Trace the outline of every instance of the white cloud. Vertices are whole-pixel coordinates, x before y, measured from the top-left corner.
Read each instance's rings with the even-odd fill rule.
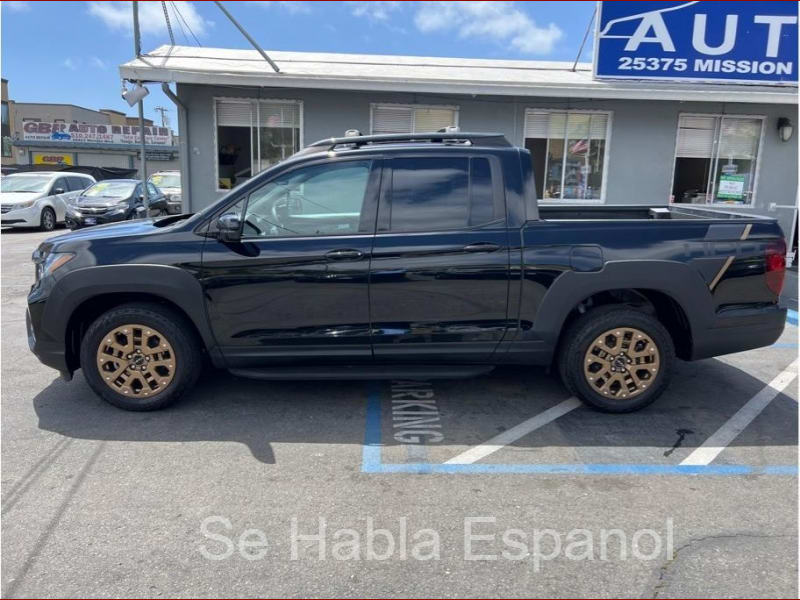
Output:
[[[5,0],[1,3],[3,8],[18,12],[30,10],[30,2],[23,1]]]
[[[286,1],[256,1],[252,3],[265,7],[269,7],[275,5],[289,12],[294,14],[311,12],[311,10],[308,2],[301,0],[290,0]]]
[[[345,3],[351,7],[352,15],[359,17],[365,17],[372,20],[380,21],[384,21],[388,19],[391,13],[401,7],[401,2],[390,0],[387,1],[379,0],[372,1],[367,0],[363,1],[349,1]]]
[[[128,32],[132,32],[132,6],[130,1],[91,1],[89,5],[89,13],[103,21],[109,29]],[[200,36],[207,32],[209,28],[213,26],[213,22],[206,19],[198,13],[194,3],[183,1],[175,1],[167,4],[173,32],[177,33],[180,29],[178,22],[179,18],[172,5],[176,6],[187,25],[196,35]],[[139,2],[139,17],[142,36],[165,35],[167,30],[161,2]]]
[[[92,66],[103,70],[107,68],[107,66],[105,62],[100,58],[96,56],[92,56],[91,58],[90,56],[89,62]]]
[[[423,2],[416,14],[414,20],[418,29],[424,33],[455,30],[461,38],[476,37],[490,39],[502,44],[509,44],[515,49],[523,53],[536,54],[547,54],[551,52],[556,42],[563,37],[563,31],[551,22],[547,27],[539,27],[527,14],[515,7],[513,2],[497,1],[453,1],[451,2]]]
[[[78,66],[78,62],[69,57],[67,57],[62,63],[63,66],[71,70],[77,70]]]

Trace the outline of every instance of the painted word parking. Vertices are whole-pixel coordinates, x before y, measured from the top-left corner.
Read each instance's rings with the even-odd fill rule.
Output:
[[[796,431],[797,399],[796,314],[791,310],[783,338],[764,352],[749,352],[697,363],[682,363],[677,366],[675,386],[652,407],[631,415],[609,415],[590,410],[553,380],[542,373],[523,368],[500,369],[491,376],[466,382],[440,381],[397,381],[371,388],[368,398],[362,469],[365,473],[447,474],[570,475],[752,475],[797,476]]]

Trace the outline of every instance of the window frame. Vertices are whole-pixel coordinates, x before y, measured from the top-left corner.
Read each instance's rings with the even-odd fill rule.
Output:
[[[545,199],[539,196],[537,189],[537,202],[541,204],[564,205],[598,205],[605,204],[607,200],[607,179],[609,168],[611,140],[614,111],[603,109],[570,109],[525,107],[522,135],[523,148],[527,139],[545,139],[549,142],[550,138],[526,138],[525,133],[529,115],[537,113],[563,113],[567,115],[574,114],[605,115],[607,119],[605,137],[605,146],[603,156],[602,185],[601,183],[600,199]],[[562,167],[561,189],[563,190],[566,169]],[[568,120],[564,136],[565,154],[567,146]],[[545,174],[547,167],[547,157],[545,157]]]
[[[298,106],[298,126],[299,132],[298,141],[299,149],[304,149],[304,104],[303,100],[292,98],[269,98],[214,96],[211,100],[211,106],[213,121],[214,174],[214,185],[216,193],[229,193],[231,189],[223,189],[219,187],[219,159],[217,106],[218,102],[230,102],[250,105],[250,136],[249,153],[251,164],[251,179],[259,173],[253,174],[253,141],[252,130],[254,126],[253,119],[253,107],[260,103],[271,104],[283,104],[292,103]],[[260,120],[260,111],[256,111]]]
[[[711,192],[712,200],[696,206],[716,207],[725,206],[739,208],[754,208],[756,200],[760,174],[763,148],[768,117],[764,114],[714,113],[690,112],[679,112],[676,119],[672,168],[667,197],[669,205],[680,205],[685,204],[672,199],[672,191],[674,187],[678,147],[678,139],[682,117],[710,117],[720,119],[715,125],[712,156],[710,157],[713,177],[708,178],[712,185]],[[758,149],[756,157],[756,167],[754,175],[752,192],[749,203],[739,203],[733,204],[722,201],[717,201],[713,199],[716,193],[716,181],[719,163],[719,151],[721,126],[723,118],[738,119],[761,119],[761,129],[758,139]]]
[[[376,218],[378,201],[384,169],[384,161],[382,156],[349,156],[332,159],[322,158],[298,164],[280,172],[243,193],[230,203],[226,203],[226,208],[217,212],[211,220],[212,224],[220,216],[226,213],[230,207],[235,206],[238,202],[243,201],[242,207],[240,237],[241,241],[256,242],[305,239],[338,238],[361,236],[375,236]],[[244,236],[244,224],[251,195],[280,177],[284,176],[301,169],[322,165],[338,165],[346,162],[370,162],[370,168],[359,218],[359,222],[372,222],[372,230],[367,232],[351,232],[339,234],[312,235],[250,236]]]
[[[502,167],[497,156],[485,153],[453,152],[431,152],[429,153],[410,153],[389,157],[384,161],[382,182],[379,196],[376,235],[425,235],[435,233],[442,233],[464,231],[476,231],[486,229],[507,229],[508,215]],[[467,160],[467,199],[470,200],[471,188],[471,159],[487,159],[491,169],[493,197],[493,206],[501,211],[501,217],[479,225],[465,225],[460,227],[448,228],[437,228],[422,230],[391,230],[392,199],[394,174],[393,158],[403,159],[412,158],[416,159],[435,158],[462,158]]]
[[[383,107],[396,109],[400,108],[415,109],[431,109],[454,110],[454,126],[459,128],[460,118],[460,105],[454,105],[420,104],[406,103],[372,102],[370,105],[370,122],[369,131],[371,135],[377,135],[374,130],[375,120],[375,109]],[[412,128],[417,124],[412,112],[412,117],[414,121]],[[415,133],[413,130],[407,133]]]

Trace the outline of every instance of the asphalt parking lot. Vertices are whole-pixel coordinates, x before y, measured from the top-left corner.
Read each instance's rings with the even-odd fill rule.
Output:
[[[797,436],[797,314],[776,346],[678,366],[672,386],[655,405],[632,415],[605,415],[576,404],[554,376],[528,368],[500,369],[482,378],[459,381],[353,383],[261,382],[238,379],[224,372],[205,373],[195,391],[178,406],[156,413],[125,413],[95,398],[80,373],[68,384],[28,352],[24,327],[25,296],[34,276],[29,254],[47,234],[2,232],[2,597],[218,597],[222,596],[475,597],[797,597]]]

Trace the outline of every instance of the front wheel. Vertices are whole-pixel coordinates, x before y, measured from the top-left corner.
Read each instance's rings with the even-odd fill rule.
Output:
[[[56,215],[53,209],[49,207],[45,207],[42,211],[40,218],[40,229],[43,231],[49,232],[54,230],[56,226]]]
[[[143,411],[159,409],[175,402],[194,385],[202,367],[202,357],[199,348],[200,343],[192,333],[191,324],[175,311],[157,304],[133,303],[114,308],[101,315],[90,326],[83,339],[81,347],[81,366],[87,381],[94,391],[106,401],[124,410]]]
[[[668,385],[675,356],[674,344],[668,332],[655,317],[639,311],[617,307],[600,307],[579,317],[566,333],[559,355],[559,366],[562,379],[569,390],[589,405],[606,412],[620,413],[638,410],[655,401]]]

